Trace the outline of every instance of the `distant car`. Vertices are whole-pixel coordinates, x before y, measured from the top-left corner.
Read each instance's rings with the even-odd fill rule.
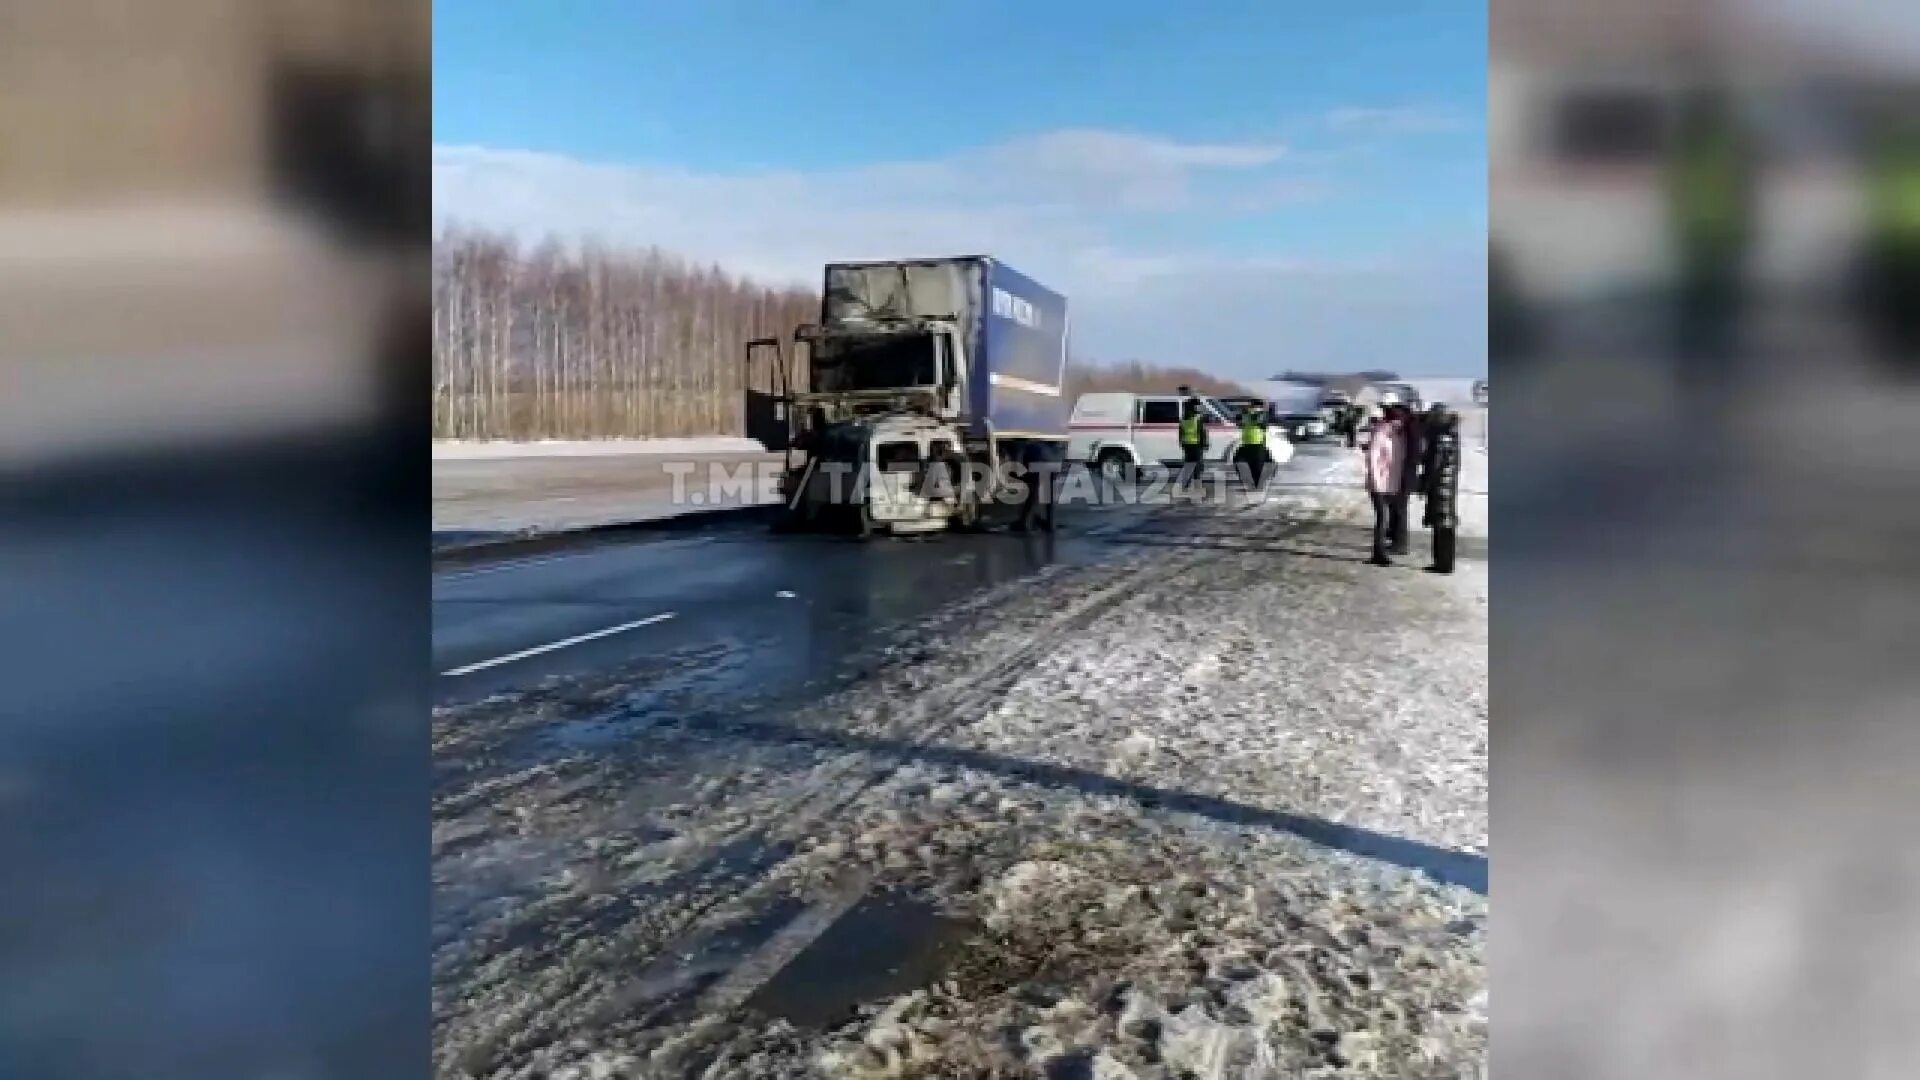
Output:
[[[1082,394],[1076,402],[1069,424],[1068,460],[1090,463],[1114,479],[1130,479],[1148,465],[1178,465],[1183,457],[1178,437],[1182,396],[1111,392]],[[1238,411],[1223,401],[1200,396],[1209,438],[1206,459],[1210,466],[1230,462],[1239,444]],[[1267,445],[1274,462],[1283,464],[1292,458],[1292,446],[1285,429],[1269,424]]]
[[[1297,442],[1317,441],[1326,438],[1332,430],[1327,418],[1319,412],[1297,412],[1280,415],[1274,418],[1273,424],[1285,430],[1292,441]]]
[[[1419,411],[1424,408],[1424,403],[1418,389],[1409,383],[1380,383],[1380,403],[1385,404],[1397,404],[1405,406],[1415,411]]]

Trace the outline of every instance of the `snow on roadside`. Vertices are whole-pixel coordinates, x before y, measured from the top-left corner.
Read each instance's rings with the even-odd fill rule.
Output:
[[[1469,558],[1453,578],[1365,567],[1364,503],[1345,459],[1325,485],[1286,492],[1279,505],[1239,512],[1193,508],[1138,536],[1139,555],[1086,571],[1055,571],[952,610],[903,641],[897,661],[846,692],[781,717],[773,730],[723,722],[652,722],[629,749],[496,776],[440,801],[435,870],[444,890],[541,852],[572,852],[435,961],[441,1061],[481,1077],[1079,1075],[1107,1077],[1472,1076],[1485,1072],[1484,886],[1451,884],[1434,866],[1474,862],[1485,846],[1485,563]],[[708,927],[696,940],[719,942],[785,897],[812,904],[834,895],[851,875],[875,888],[911,891],[979,930],[959,962],[935,983],[871,1005],[839,1029],[819,1034],[734,1009],[646,1022],[659,986],[636,972],[663,949],[686,950],[686,918]],[[749,881],[721,885],[683,876],[746,840],[775,861]],[[579,693],[571,707],[589,715],[621,695],[617,687]],[[476,737],[478,714],[437,724],[448,739]],[[530,732],[542,721],[516,705],[502,713]],[[486,941],[546,942],[487,953]],[[1463,494],[1463,518],[1485,497]]]
[[[1304,839],[1279,821],[1295,816],[1457,853],[1486,850],[1485,564],[1468,564],[1452,580],[1367,567],[1353,514],[1337,527],[1286,541],[1298,558],[1277,566],[1267,542],[1207,561],[1205,576],[1065,644],[982,716],[940,741],[974,759],[1033,763],[1068,774],[1048,785],[1011,784],[993,769],[903,770],[865,800],[867,834],[904,838],[875,851],[881,865],[909,866],[933,878],[936,895],[990,927],[1004,956],[1041,958],[985,978],[1014,986],[995,995],[967,985],[934,988],[904,1011],[843,1033],[818,1061],[824,1075],[901,1076],[927,1071],[1092,1069],[1092,1076],[1294,1076],[1306,1071],[1375,1076],[1476,1075],[1484,1052],[1484,894],[1423,879],[1417,870],[1386,865]],[[967,877],[948,879],[910,841],[931,833],[966,854]],[[975,825],[998,842],[968,844],[953,826],[967,807],[985,807]],[[947,792],[944,809],[911,810],[920,792]]]
[[[433,445],[433,460],[480,460],[533,457],[587,457],[637,455],[726,455],[767,453],[765,446],[756,439],[715,436],[692,438],[509,441],[474,441],[436,440]]]

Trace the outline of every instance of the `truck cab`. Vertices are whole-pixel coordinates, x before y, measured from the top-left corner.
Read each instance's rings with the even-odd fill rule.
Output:
[[[828,402],[843,404],[856,413],[892,408],[916,408],[929,415],[950,420],[960,417],[965,399],[967,369],[965,347],[953,322],[913,318],[861,320],[826,329],[803,327],[800,337],[809,344],[809,389],[796,398],[802,404]]]
[[[1066,410],[1060,398],[1067,352],[1066,299],[987,256],[828,265],[819,324],[798,329],[794,348],[808,351],[804,388],[778,398],[807,458],[797,466],[790,456],[784,485],[790,517],[804,524],[825,517],[857,516],[861,532],[920,532],[978,525],[997,507],[1024,505],[1023,524],[1035,523],[1026,486],[1009,483],[1003,465],[1061,461],[1066,445]],[[765,339],[749,345],[771,345],[784,372],[777,341]],[[1049,500],[1043,522],[1053,522]]]
[[[944,530],[957,521],[971,524],[978,514],[978,493],[968,489],[964,466],[965,435],[958,425],[967,393],[965,345],[951,321],[908,319],[849,323],[827,331],[804,327],[799,338],[811,344],[809,390],[794,395],[794,404],[806,423],[800,442],[810,456],[788,498],[812,520],[825,508],[844,506],[859,514],[862,531],[927,532]],[[927,483],[934,469],[945,470],[945,483]]]

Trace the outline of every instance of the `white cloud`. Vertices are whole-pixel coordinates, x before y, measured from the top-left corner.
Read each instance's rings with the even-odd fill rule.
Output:
[[[1268,143],[1190,143],[1125,133],[1073,128],[935,159],[810,172],[702,173],[675,167],[599,165],[556,155],[480,147],[440,146],[434,150],[435,217],[511,232],[530,242],[549,235],[626,246],[654,246],[770,282],[815,285],[823,263],[834,260],[970,253],[994,254],[1068,293],[1075,306],[1076,351],[1088,356],[1199,362],[1229,374],[1257,377],[1279,362],[1305,367],[1334,362],[1315,341],[1337,344],[1327,330],[1343,318],[1380,319],[1388,280],[1417,303],[1432,293],[1404,275],[1459,274],[1457,266],[1431,271],[1392,252],[1362,252],[1332,260],[1286,252],[1127,242],[1147,222],[1155,233],[1178,233],[1196,211],[1217,225],[1219,213],[1284,213],[1287,202],[1332,195],[1286,173],[1287,148]],[[1287,350],[1275,360],[1275,316],[1288,312]],[[1383,342],[1396,331],[1389,325],[1374,327]]]
[[[1287,155],[1287,146],[1276,143],[1186,143],[1130,133],[1095,129],[1064,129],[1025,138],[1002,147],[997,153],[1004,158],[1056,168],[1106,175],[1123,175],[1141,170],[1174,171],[1193,169],[1246,169],[1275,164]]]
[[[1471,126],[1474,118],[1459,109],[1421,106],[1375,107],[1348,106],[1330,110],[1325,118],[1328,127],[1336,131],[1355,134],[1395,136],[1445,133],[1463,130]]]
[[[698,174],[670,167],[600,165],[555,155],[477,147],[439,146],[433,151],[436,216],[485,223],[526,235],[594,236],[614,243],[654,244],[776,280],[813,281],[822,262],[834,258],[883,257],[903,251],[1025,251],[1033,262],[1071,263],[1074,252],[1104,247],[1112,230],[1131,214],[1167,215],[1200,208],[1188,185],[1208,173],[1242,176],[1251,195],[1284,196],[1269,168],[1284,159],[1285,147],[1271,144],[1190,143],[1091,129],[1071,129],[1038,135],[933,161],[888,163],[834,171]]]
[[[1116,209],[1140,212],[1169,212],[1193,206],[1189,180],[1201,173],[1247,174],[1260,171],[1285,159],[1287,147],[1276,143],[1188,143],[1137,134],[1096,129],[1064,129],[1022,138],[996,147],[959,156],[951,163],[967,176],[992,175],[1004,177],[1014,186],[1004,193],[1016,197],[1065,198],[1082,205],[1104,204]]]

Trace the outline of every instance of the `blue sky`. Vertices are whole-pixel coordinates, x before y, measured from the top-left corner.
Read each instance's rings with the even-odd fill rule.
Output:
[[[1163,3],[713,2],[466,2],[435,5],[436,202],[441,216],[510,230],[663,246],[758,277],[814,281],[824,260],[982,251],[998,255],[1068,293],[1075,306],[1076,351],[1100,358],[1192,363],[1250,379],[1284,367],[1387,366],[1418,374],[1484,373],[1485,3],[1199,3],[1192,14]]]

